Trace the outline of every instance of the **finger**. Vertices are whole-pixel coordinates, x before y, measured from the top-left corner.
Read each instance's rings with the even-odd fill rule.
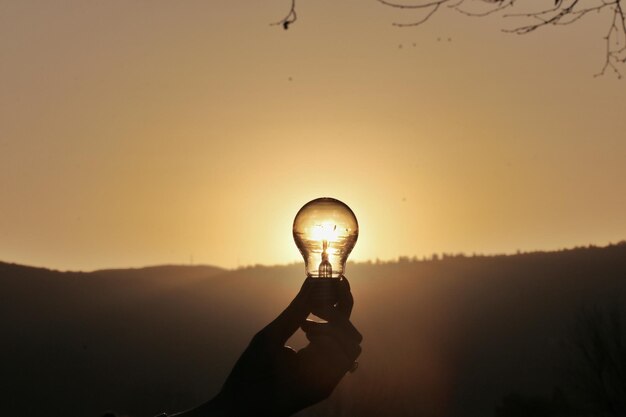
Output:
[[[328,305],[316,308],[314,314],[320,318],[330,323],[348,323],[349,319],[344,313],[338,306],[326,306]]]
[[[328,397],[333,390],[347,372],[346,368],[352,367],[352,364],[348,365],[348,359],[341,356],[329,355],[322,342],[315,345],[311,344],[299,350],[297,354],[299,361],[300,371],[303,376],[303,380],[309,381],[307,393],[315,394],[322,394],[320,398],[314,402]]]
[[[306,333],[310,331],[314,331],[318,327],[324,327],[322,326],[329,324],[327,323],[322,323],[307,319],[301,324],[301,326],[302,330]]]
[[[326,340],[329,337],[334,340],[343,351],[347,357],[353,361],[360,355],[361,349],[357,340],[347,333],[329,323],[316,323],[311,325],[306,326],[307,330],[305,333],[308,340],[315,345]]]
[[[352,341],[357,344],[360,344],[363,340],[363,336],[350,321],[345,321],[332,324],[343,334]]]
[[[313,343],[320,337],[318,336],[324,335],[327,333],[322,329],[312,328],[307,331],[305,331],[305,335],[308,341],[312,343]]]
[[[348,343],[359,345],[362,342],[363,338],[359,331],[354,326],[351,322],[322,323],[306,320],[301,327],[307,336],[312,335],[322,334],[330,332],[336,337]]]
[[[350,317],[353,308],[354,300],[350,289],[350,285],[346,277],[343,275],[339,282],[338,289],[337,293],[338,297],[337,307],[340,312],[348,318]]]
[[[307,333],[323,331],[324,327],[331,326],[337,329],[342,335],[342,336],[357,344],[361,343],[363,339],[362,335],[350,321],[341,319],[329,321],[328,323],[320,323],[306,319],[301,326],[302,330],[308,335]]]
[[[332,335],[332,331],[327,332],[321,332],[316,335],[310,335],[313,340],[309,345],[309,348],[314,349],[320,356],[321,365],[332,371],[333,374],[343,375],[352,367],[355,360],[360,353],[360,347],[355,344],[344,345],[340,340]]]
[[[284,311],[262,331],[268,338],[272,342],[278,343],[282,345],[291,337],[306,319],[311,312],[310,299],[311,279],[307,278],[296,296]]]

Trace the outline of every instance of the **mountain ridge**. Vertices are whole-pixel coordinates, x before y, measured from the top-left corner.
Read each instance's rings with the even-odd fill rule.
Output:
[[[62,270],[41,266],[35,266],[0,260],[0,272],[11,270],[27,270],[44,272],[44,271],[63,274],[80,274],[84,275],[95,274],[111,275],[128,274],[148,274],[152,272],[175,271],[200,271],[214,274],[259,268],[291,267],[300,264],[299,262],[284,264],[267,265],[263,264],[257,264],[239,267],[234,269],[205,264],[160,264],[132,267],[102,268],[90,271],[74,270]],[[626,239],[613,243],[609,243],[603,246],[590,244],[585,246],[581,246],[552,250],[543,250],[521,251],[513,253],[475,254],[455,253],[435,253],[429,258],[425,257],[419,258],[415,256],[399,256],[395,259],[385,260],[347,261],[349,265],[392,264],[396,263],[436,261],[453,258],[493,258],[557,254],[594,250],[617,248],[626,248]]]

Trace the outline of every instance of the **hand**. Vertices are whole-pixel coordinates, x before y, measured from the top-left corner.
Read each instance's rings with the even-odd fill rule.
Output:
[[[294,300],[276,319],[255,335],[250,344],[240,357],[218,396],[205,405],[207,410],[216,411],[196,414],[208,416],[216,415],[234,417],[287,416],[327,398],[332,392],[346,372],[352,369],[361,350],[359,345],[363,338],[349,320],[353,304],[353,300],[348,282],[344,277],[338,283],[338,304],[315,310],[328,323],[318,323],[306,320],[312,309],[311,288],[315,284],[314,279],[308,278]],[[310,343],[298,352],[284,345],[299,327],[303,329]]]

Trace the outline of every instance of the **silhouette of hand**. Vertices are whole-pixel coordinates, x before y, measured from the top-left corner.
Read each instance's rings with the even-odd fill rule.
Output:
[[[254,416],[266,416],[279,417],[288,416],[328,397],[345,374],[355,366],[355,361],[361,351],[359,344],[363,338],[349,320],[353,304],[353,300],[348,282],[344,277],[338,284],[338,304],[315,309],[316,314],[328,322],[319,323],[306,320],[312,309],[311,288],[315,283],[308,278],[293,301],[276,319],[255,335],[250,344],[238,360],[218,396],[205,405],[207,412],[192,415],[241,417]],[[299,328],[303,328],[310,343],[297,352],[284,344]]]

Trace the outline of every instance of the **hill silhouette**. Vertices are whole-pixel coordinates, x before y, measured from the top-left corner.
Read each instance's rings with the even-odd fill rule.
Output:
[[[626,299],[626,243],[599,248],[593,247],[505,256],[445,256],[436,260],[349,264],[347,270],[355,298],[353,321],[365,337],[358,371],[346,376],[330,400],[298,414],[302,416],[443,416],[566,415],[571,408],[602,407],[591,399],[583,405],[575,387],[580,381],[571,371],[581,368],[571,344],[585,311],[620,310]],[[101,416],[107,410],[140,417],[179,410],[198,404],[215,394],[252,335],[281,311],[298,290],[304,277],[303,265],[294,265],[227,270],[205,266],[171,266],[86,272],[61,272],[0,262],[0,357],[2,373],[0,391],[3,412],[8,415],[31,416]],[[297,346],[304,344],[301,335],[292,341]]]

